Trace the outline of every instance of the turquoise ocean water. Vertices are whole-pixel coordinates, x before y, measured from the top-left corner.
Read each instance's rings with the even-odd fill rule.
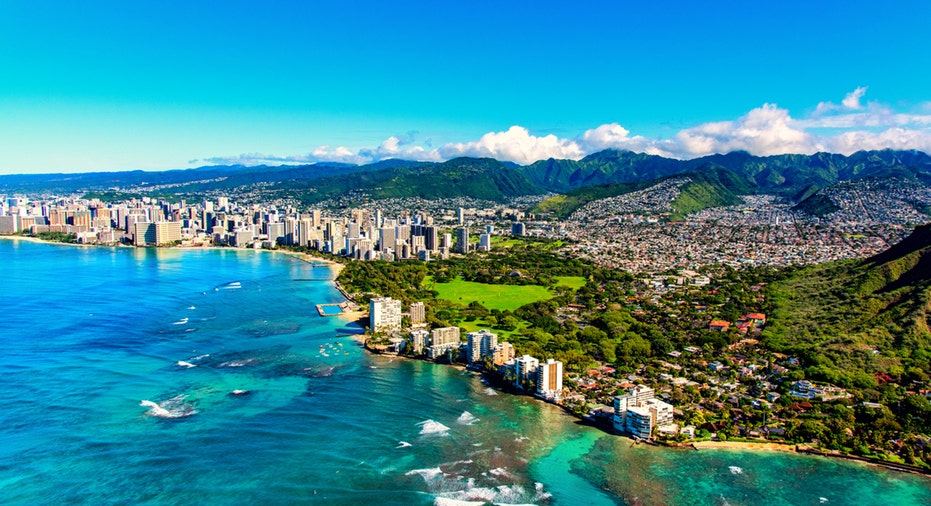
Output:
[[[674,451],[630,445],[630,441],[581,426],[558,409],[529,398],[498,394],[472,375],[450,367],[367,355],[346,332],[358,330],[341,319],[319,317],[315,304],[342,302],[332,284],[333,270],[279,254],[225,250],[196,251],[89,248],[0,239],[0,504],[454,504],[465,501],[511,504],[823,504],[931,504],[931,480],[846,462],[797,455],[728,451]]]

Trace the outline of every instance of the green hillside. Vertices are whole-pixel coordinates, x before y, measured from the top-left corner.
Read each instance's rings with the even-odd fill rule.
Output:
[[[769,323],[763,334],[766,344],[774,350],[801,356],[808,367],[806,377],[865,388],[875,386],[875,373],[885,373],[898,380],[926,380],[931,367],[931,334],[928,323],[931,306],[931,224],[919,227],[907,238],[883,253],[860,262],[850,261],[814,266],[799,270],[789,277],[767,288],[768,303],[772,306]]]
[[[279,183],[268,190],[272,195],[278,194],[282,198],[297,198],[306,204],[312,204],[326,199],[358,192],[374,198],[398,198],[419,197],[427,199],[466,197],[496,201],[511,197],[543,193],[544,190],[531,183],[510,165],[491,159],[456,158],[440,164],[416,164],[412,166],[402,166],[376,171],[358,171],[337,177],[332,177],[310,180],[292,180]]]
[[[674,213],[671,219],[678,220],[690,213],[711,207],[733,205],[740,202],[738,195],[749,193],[749,183],[739,176],[719,167],[703,167],[702,171],[680,174],[674,177],[688,177],[692,180],[680,187],[680,195],[672,202]],[[560,218],[565,218],[581,206],[593,201],[622,195],[654,186],[670,177],[655,180],[585,187],[540,202],[530,211],[535,212],[549,212]]]

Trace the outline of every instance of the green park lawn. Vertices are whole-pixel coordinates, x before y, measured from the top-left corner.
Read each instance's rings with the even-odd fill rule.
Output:
[[[582,287],[586,284],[586,278],[579,276],[557,276],[557,286],[565,286],[570,288],[573,290],[577,290]]]
[[[432,278],[428,276],[424,281],[425,285],[433,287],[439,294],[438,298],[466,305],[474,301],[478,302],[488,309],[509,310],[513,311],[519,307],[529,303],[551,298],[555,295],[546,288],[538,285],[499,285],[487,284],[465,281],[459,278],[447,283],[437,283],[433,286]],[[558,284],[575,289],[584,285],[585,281],[583,277],[558,277]]]

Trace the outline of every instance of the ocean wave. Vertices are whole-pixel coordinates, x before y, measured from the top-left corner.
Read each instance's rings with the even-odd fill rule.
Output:
[[[467,501],[454,499],[443,497],[436,497],[434,501],[434,506],[482,506],[486,504],[484,501]]]
[[[242,360],[233,360],[220,363],[217,367],[223,367],[236,368],[245,366],[255,361],[255,359],[253,358]]]
[[[150,416],[169,419],[189,417],[197,413],[193,405],[184,401],[186,397],[185,395],[180,395],[159,403],[148,400],[141,400],[140,406],[151,408],[145,413]]]
[[[179,367],[190,368],[196,367],[196,365],[186,361],[178,361],[177,364]]]
[[[396,449],[398,449],[410,447],[412,446],[412,444],[405,441],[399,441],[397,446]]]
[[[418,475],[422,477],[427,482],[431,481],[443,475],[443,471],[438,467],[433,468],[423,469],[414,469],[404,474],[407,476]]]
[[[185,318],[180,319],[179,321],[173,322],[173,325],[184,325],[188,323],[189,319],[185,317]]]
[[[429,419],[424,421],[416,424],[421,427],[420,435],[447,435],[450,428],[442,424],[431,419]]]
[[[480,420],[473,415],[469,411],[465,411],[457,418],[457,423],[461,425],[472,425]]]

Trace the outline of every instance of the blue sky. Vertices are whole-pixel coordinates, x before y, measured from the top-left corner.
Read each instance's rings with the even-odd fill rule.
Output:
[[[922,1],[896,3],[781,1],[683,2],[579,1],[475,2],[239,2],[66,2],[6,0],[0,3],[0,173],[179,168],[217,163],[292,163],[325,160],[364,162],[386,157],[443,159],[458,155],[491,156],[526,163],[550,156],[576,158],[609,146],[685,158],[738,149],[764,154],[825,151],[846,152],[887,147],[931,150],[931,40],[927,35],[931,3]]]

